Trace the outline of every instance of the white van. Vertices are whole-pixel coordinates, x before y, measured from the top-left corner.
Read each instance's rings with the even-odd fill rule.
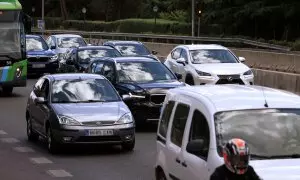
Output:
[[[222,156],[222,147],[227,140],[234,138],[240,138],[245,140],[248,144],[250,148],[251,158],[250,163],[261,178],[265,180],[293,180],[300,179],[300,96],[280,90],[257,86],[225,85],[207,85],[203,86],[186,87],[169,90],[164,102],[159,124],[157,135],[157,159],[155,167],[156,179],[181,180],[209,180],[216,167],[221,166],[224,162]]]

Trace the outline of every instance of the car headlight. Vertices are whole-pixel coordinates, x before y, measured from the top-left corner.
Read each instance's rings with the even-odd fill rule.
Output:
[[[124,114],[115,124],[126,124],[133,123],[133,117],[131,113],[126,113],[128,114]]]
[[[253,72],[251,70],[249,70],[247,71],[242,75],[250,76],[248,75],[253,75]]]
[[[62,115],[59,115],[58,118],[60,124],[63,125],[75,126],[82,125],[81,123],[77,121],[70,117]]]
[[[211,74],[197,70],[195,71],[197,72],[199,76],[211,76]]]
[[[58,55],[53,55],[55,56],[52,56],[50,60],[51,62],[59,60],[58,59]]]

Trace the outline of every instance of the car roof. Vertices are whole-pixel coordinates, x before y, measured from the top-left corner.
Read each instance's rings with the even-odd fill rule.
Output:
[[[77,37],[81,38],[82,36],[74,34],[58,34],[54,35],[51,35],[57,38],[68,37]]]
[[[107,50],[115,49],[109,46],[81,46],[77,48],[78,50],[93,49],[109,49]]]
[[[108,41],[104,43],[120,44],[140,44],[138,45],[143,44],[138,41],[125,41],[111,40],[113,41]]]
[[[265,102],[267,102],[269,108],[300,108],[300,96],[293,93],[277,89],[270,88],[261,86],[249,85],[241,85],[227,84],[225,85],[213,85],[191,86],[183,87],[170,90],[170,92],[173,92],[192,97],[193,99],[197,99],[201,101],[201,96],[204,97],[212,103],[215,108],[215,112],[224,111],[236,110],[251,109],[265,109]]]
[[[62,73],[64,74],[59,74],[45,75],[45,77],[47,77],[53,81],[58,80],[67,80],[84,79],[106,79],[101,75],[96,74],[80,73]]]
[[[188,49],[188,50],[192,50],[207,49],[218,49],[223,50],[227,50],[229,49],[225,47],[220,45],[212,44],[193,44],[189,45],[181,45],[177,47],[184,47]]]
[[[155,58],[147,57],[142,57],[144,56],[138,57],[136,56],[132,57],[128,57],[125,56],[121,57],[113,57],[106,59],[109,60],[117,62],[158,62]]]

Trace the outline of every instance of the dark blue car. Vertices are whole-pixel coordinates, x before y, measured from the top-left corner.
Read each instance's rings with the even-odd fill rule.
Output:
[[[36,35],[26,35],[26,46],[28,65],[28,74],[36,74],[40,75],[46,73],[55,73],[59,66],[57,54],[51,50],[42,36]]]

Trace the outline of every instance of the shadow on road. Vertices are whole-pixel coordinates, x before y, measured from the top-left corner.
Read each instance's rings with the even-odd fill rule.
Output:
[[[14,93],[8,96],[3,94],[2,90],[0,88],[0,98],[3,99],[15,98],[24,97],[22,95]]]

